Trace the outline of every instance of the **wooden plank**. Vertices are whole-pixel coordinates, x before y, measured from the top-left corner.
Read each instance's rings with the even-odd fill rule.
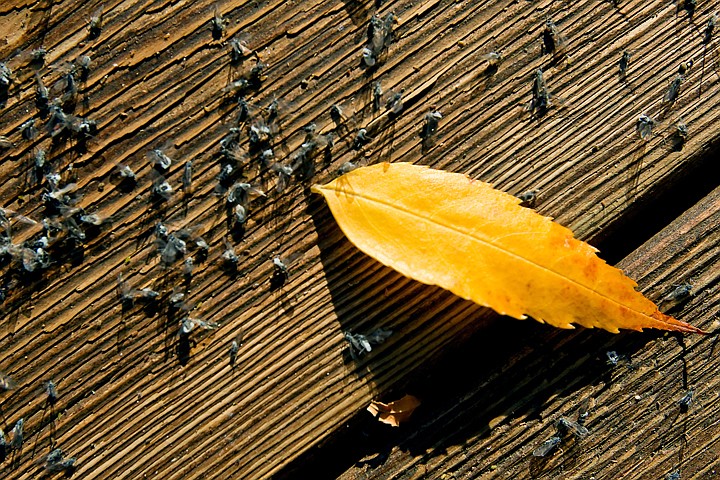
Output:
[[[363,440],[365,458],[344,459],[357,464],[338,478],[558,478],[662,478],[676,470],[685,478],[704,478],[716,474],[720,428],[718,419],[717,337],[681,337],[655,333],[640,335],[624,334],[614,337],[584,330],[576,333],[534,329],[524,331],[508,326],[471,340],[455,365],[473,365],[459,372],[437,371],[413,385],[430,396],[426,411],[418,410],[413,422],[387,442],[388,432],[364,419],[359,430],[373,433]],[[619,264],[627,273],[639,279],[642,290],[682,318],[715,331],[720,325],[720,271],[717,267],[720,241],[720,186]],[[585,440],[570,443],[546,458],[533,457],[531,452],[556,433],[553,424],[561,415],[574,420],[588,400],[589,414],[586,424],[591,433]],[[682,302],[664,300],[677,283],[692,282],[693,294]],[[696,396],[687,413],[681,412],[677,404],[690,387]],[[630,358],[614,366],[607,364],[607,350]],[[452,382],[459,384],[447,389],[444,384]],[[488,360],[488,351],[499,357]],[[504,337],[506,345],[494,346]]]
[[[285,162],[304,140],[303,126],[313,120],[324,133],[332,128],[328,107],[337,102],[351,118],[339,133],[330,163],[318,160],[316,182],[327,181],[345,161],[405,160],[470,174],[513,193],[541,188],[539,211],[556,217],[586,239],[619,233],[613,227],[650,200],[664,197],[678,178],[706,173],[713,165],[705,154],[717,144],[719,95],[713,45],[702,45],[702,24],[718,2],[699,7],[693,22],[664,2],[621,5],[582,2],[564,11],[551,2],[508,5],[499,1],[476,5],[437,1],[385,3],[378,13],[399,15],[398,38],[375,73],[358,67],[372,2],[242,3],[232,2],[66,1],[31,3],[18,0],[3,3],[1,55],[15,72],[0,128],[18,147],[1,153],[2,205],[39,221],[44,214],[40,187],[29,180],[32,150],[42,146],[66,182],[76,178],[83,208],[115,219],[70,255],[58,248],[56,264],[37,278],[16,274],[13,265],[2,266],[6,291],[0,335],[0,369],[16,378],[20,388],[2,397],[3,430],[23,416],[33,447],[27,447],[16,466],[1,465],[16,478],[35,478],[40,468],[35,462],[55,444],[77,458],[81,478],[191,478],[266,477],[341,428],[375,396],[404,386],[412,373],[482,327],[483,310],[440,290],[413,283],[365,258],[344,239],[324,206],[299,181],[281,195],[272,191],[276,180],[266,172],[247,179],[268,189],[268,200],[253,203],[242,239],[232,239],[242,259],[237,276],[227,275],[219,261],[229,234],[223,200],[214,197],[218,146],[238,113],[220,94],[228,81],[255,65],[252,59],[232,68],[226,40],[246,33],[248,44],[268,66],[262,88],[248,93],[248,100],[265,108],[275,97],[281,99],[282,131],[275,140],[275,156]],[[21,140],[17,128],[35,113],[33,73],[20,53],[43,45],[49,51],[42,78],[51,87],[71,60],[89,53],[94,62],[76,113],[98,121],[99,131],[82,154],[69,142],[51,148],[46,134],[31,142]],[[160,267],[151,231],[160,219],[174,228],[196,225],[211,246],[209,260],[196,268],[187,296],[199,306],[192,314],[222,324],[217,331],[195,334],[189,351],[179,351],[177,318],[167,318],[167,297],[184,282],[179,267]],[[175,160],[168,180],[178,188],[185,159],[195,161],[195,194],[187,201],[179,194],[162,209],[148,202],[152,173],[144,153],[163,145]],[[360,364],[344,361],[342,330],[369,331],[380,326],[394,329],[395,337]],[[162,307],[122,309],[114,290],[120,272],[133,288],[152,287],[163,293]],[[541,55],[539,37],[548,13],[571,40],[568,64]],[[406,108],[393,122],[371,108],[371,84],[380,79],[385,90],[405,90]],[[527,111],[532,73],[542,66],[555,101],[548,115],[537,119]],[[444,114],[436,146],[423,154],[419,137],[422,115],[434,107]],[[669,109],[661,100],[679,62],[696,58],[678,101]],[[115,164],[128,163],[139,176],[137,189],[126,193],[111,182]],[[270,290],[273,257],[293,258],[290,280],[280,290]],[[642,111],[658,118],[657,133],[648,143],[639,140],[633,128]],[[667,139],[681,117],[691,133],[682,152],[669,151]],[[214,3],[229,20],[223,41],[212,41],[209,23]],[[102,2],[105,22],[99,39],[87,39],[86,20]],[[57,381],[61,396],[54,412],[48,411],[40,387],[49,377]],[[627,84],[617,81],[617,63],[624,48],[634,52]],[[357,128],[369,125],[373,141],[360,152],[350,148]],[[228,366],[228,345],[241,331],[245,334],[235,371]],[[488,75],[482,55],[499,48],[504,58],[496,73]],[[15,243],[40,235],[40,226],[13,225]]]

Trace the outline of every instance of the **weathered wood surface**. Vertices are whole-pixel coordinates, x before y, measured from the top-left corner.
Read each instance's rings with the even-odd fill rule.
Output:
[[[376,72],[358,66],[369,18],[376,10],[372,2],[104,2],[104,27],[98,40],[87,40],[86,20],[101,2],[11,0],[0,5],[0,54],[17,74],[0,121],[0,134],[9,135],[18,147],[1,153],[2,205],[38,220],[42,217],[41,189],[29,180],[33,147],[49,145],[46,134],[32,142],[22,141],[16,129],[35,112],[33,72],[19,53],[43,45],[49,53],[41,77],[51,87],[66,63],[90,53],[93,64],[76,113],[98,120],[99,132],[82,155],[68,142],[48,154],[66,180],[76,176],[85,210],[113,216],[114,222],[86,241],[81,254],[65,257],[37,279],[17,281],[3,304],[0,369],[16,378],[19,388],[1,396],[3,430],[25,417],[27,445],[15,467],[6,459],[1,468],[12,478],[35,478],[52,443],[78,458],[79,478],[262,478],[278,472],[358,417],[371,398],[402,391],[428,367],[476,332],[518,335],[510,344],[533,355],[538,365],[559,365],[556,349],[578,337],[529,322],[511,324],[447,293],[403,278],[358,253],[341,235],[325,206],[298,181],[282,195],[273,192],[274,179],[266,173],[249,181],[267,186],[269,199],[253,203],[244,237],[231,239],[241,256],[238,276],[226,274],[219,262],[228,233],[222,198],[214,197],[218,144],[233,124],[237,109],[222,100],[222,87],[255,64],[253,60],[232,68],[226,40],[241,33],[269,66],[262,87],[248,94],[247,100],[266,107],[275,97],[281,99],[282,132],[275,140],[276,157],[284,162],[304,141],[302,127],[313,120],[324,133],[333,127],[327,110],[337,102],[350,118],[337,139],[330,164],[319,158],[314,182],[327,181],[345,161],[407,160],[467,173],[513,193],[539,187],[538,209],[572,228],[580,237],[619,246],[629,225],[656,203],[675,211],[713,182],[719,125],[716,41],[702,45],[704,23],[719,3],[701,4],[692,19],[675,5],[659,2],[621,4],[582,2],[566,7],[551,2],[521,3],[388,2],[377,11],[398,14],[397,38]],[[217,331],[198,333],[189,352],[178,352],[177,324],[167,318],[166,299],[183,282],[179,266],[160,267],[151,231],[159,219],[177,228],[197,225],[211,247],[208,261],[198,266],[188,291],[199,317],[222,324]],[[188,201],[179,193],[162,209],[149,203],[150,168],[144,153],[160,145],[177,161],[168,179],[178,188],[185,159],[195,161],[195,192]],[[394,337],[360,364],[346,359],[342,330],[365,332],[381,326],[395,330]],[[123,311],[114,290],[119,272],[136,288],[150,286],[163,292],[162,308]],[[570,40],[568,62],[540,55],[541,31],[549,14]],[[371,84],[378,79],[386,90],[404,91],[405,110],[393,121],[372,109]],[[543,66],[554,105],[539,119],[528,111],[532,73]],[[419,137],[422,115],[432,107],[444,113],[436,145],[423,154]],[[110,181],[115,163],[129,163],[141,179],[135,191],[125,193]],[[677,102],[671,106],[661,101],[681,61],[694,60]],[[289,281],[279,290],[270,290],[273,256],[292,258]],[[643,111],[659,119],[652,139],[644,143],[635,132],[636,119]],[[223,41],[212,41],[210,23],[214,3],[229,21]],[[51,377],[59,384],[60,398],[53,410],[46,407],[40,383]],[[672,151],[670,137],[681,118],[691,133],[682,151]],[[357,128],[367,126],[374,140],[359,153],[350,148]],[[227,353],[231,340],[244,332],[237,368],[231,370]],[[633,53],[626,84],[618,79],[617,63],[625,48]],[[504,57],[496,72],[488,71],[483,55],[497,48]],[[40,226],[14,225],[15,242],[39,234]],[[494,390],[498,412],[513,402],[512,394]],[[600,331],[577,334],[600,344],[609,338]],[[674,276],[652,286],[660,292],[676,281]],[[541,348],[532,340],[546,334],[549,347]],[[502,443],[502,456],[521,455]],[[4,284],[17,280],[5,265]],[[681,181],[698,187],[674,192]],[[710,319],[697,317],[697,325],[707,328]]]
[[[365,418],[353,436],[345,435],[343,447],[355,443],[355,466],[338,477],[344,478],[662,478],[676,470],[685,478],[713,478],[719,473],[720,421],[717,336],[683,337],[659,333],[610,335],[584,331],[571,334],[533,327],[525,329],[503,325],[489,339],[481,331],[450,364],[443,365],[408,389],[412,394],[427,394],[429,400],[403,432],[390,436]],[[641,290],[680,317],[714,331],[720,327],[720,270],[717,263],[720,247],[720,187],[619,263],[625,272],[639,280]],[[586,423],[591,435],[581,441],[568,443],[548,458],[534,458],[531,452],[555,434],[554,422],[561,416],[575,420],[586,408],[589,413]],[[673,289],[670,285],[688,281],[693,283],[693,295],[681,301],[664,300]],[[682,413],[677,403],[692,388],[695,397],[687,413]],[[625,357],[616,367],[606,363],[608,350]],[[501,346],[496,345],[500,335],[509,340]],[[453,363],[465,367],[460,371],[451,371]]]

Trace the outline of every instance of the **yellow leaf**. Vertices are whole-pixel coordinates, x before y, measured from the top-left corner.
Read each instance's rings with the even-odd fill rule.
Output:
[[[617,334],[619,328],[638,330],[652,328],[685,332],[705,333],[700,329],[661,313],[655,304],[635,290],[635,282],[596,256],[594,247],[574,238],[570,230],[531,210],[520,206],[520,200],[464,175],[446,172],[406,163],[382,163],[354,170],[323,186],[314,186],[312,190],[323,195],[343,232],[359,249],[386,265],[415,280],[447,289],[459,296],[518,319],[524,319],[527,315],[560,328],[573,328],[573,323],[591,328],[600,327]]]
[[[396,427],[402,422],[407,421],[413,412],[421,403],[417,398],[411,395],[406,395],[400,399],[386,404],[373,400],[367,408],[367,409],[373,416],[377,416],[378,420]]]

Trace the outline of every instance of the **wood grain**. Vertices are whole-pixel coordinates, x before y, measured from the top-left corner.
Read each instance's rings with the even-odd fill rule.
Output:
[[[223,199],[214,196],[218,143],[234,124],[235,106],[223,100],[222,87],[254,65],[253,59],[231,67],[227,39],[242,34],[268,68],[261,88],[248,94],[247,100],[265,108],[275,97],[281,100],[281,132],[274,141],[276,157],[285,162],[304,140],[303,126],[314,120],[322,133],[333,129],[328,108],[339,103],[350,119],[339,131],[330,163],[318,159],[316,182],[325,182],[347,161],[403,160],[470,174],[512,193],[540,188],[539,210],[573,229],[583,240],[621,234],[615,225],[653,199],[666,196],[676,181],[713,168],[706,153],[717,146],[719,90],[715,44],[702,45],[703,24],[718,2],[701,5],[692,21],[673,5],[660,2],[620,4],[581,2],[569,9],[551,2],[466,4],[442,1],[384,3],[378,12],[398,15],[397,38],[374,73],[360,67],[360,53],[374,6],[371,2],[292,2],[50,1],[35,3],[17,0],[2,4],[0,55],[16,73],[0,121],[0,131],[18,146],[2,153],[0,195],[4,206],[40,221],[43,215],[42,189],[30,180],[33,148],[43,146],[66,181],[76,178],[85,210],[111,216],[114,221],[39,277],[17,276],[10,265],[3,266],[3,285],[15,284],[2,306],[0,369],[15,378],[20,388],[2,395],[2,430],[8,431],[19,417],[25,418],[27,442],[17,464],[1,464],[10,478],[35,478],[42,467],[37,463],[55,444],[78,459],[78,478],[263,478],[277,472],[344,426],[376,396],[402,389],[416,373],[495,319],[481,309],[440,290],[416,284],[362,256],[341,235],[325,206],[299,182],[282,194],[274,193],[274,179],[266,171],[247,179],[268,189],[269,199],[253,203],[243,237],[231,239],[241,257],[238,275],[227,275],[219,260],[229,233]],[[82,155],[71,142],[51,147],[46,134],[31,142],[22,140],[17,128],[35,112],[33,73],[22,53],[41,45],[49,51],[41,77],[50,88],[77,56],[89,53],[94,61],[75,114],[98,120],[99,132]],[[209,260],[197,267],[188,291],[199,317],[222,324],[218,330],[194,335],[190,351],[178,353],[177,320],[167,318],[167,297],[183,283],[179,266],[161,267],[151,231],[160,219],[174,228],[196,226],[211,246]],[[148,201],[152,172],[144,152],[162,146],[175,161],[168,180],[178,188],[185,159],[195,161],[195,193],[187,200],[180,193],[162,209]],[[347,360],[342,331],[367,332],[382,326],[396,331],[391,340],[359,364]],[[164,294],[158,308],[139,306],[124,312],[115,292],[119,273],[135,288],[152,287]],[[570,39],[569,60],[556,62],[540,53],[540,34],[548,14]],[[386,90],[404,91],[405,109],[396,119],[372,110],[371,84],[378,79]],[[543,66],[554,107],[538,119],[528,111],[532,73]],[[432,107],[444,113],[435,147],[423,154],[419,135],[423,115]],[[670,109],[661,101],[680,61],[695,59],[678,101]],[[130,164],[140,179],[136,190],[125,193],[112,182],[112,173],[117,163]],[[273,257],[292,258],[289,281],[279,290],[270,290]],[[659,119],[651,141],[641,142],[634,130],[637,117],[643,111]],[[691,135],[680,153],[670,150],[668,140],[679,118],[686,123]],[[222,41],[212,41],[210,22],[214,3],[229,21]],[[103,3],[104,28],[96,41],[87,38],[87,19]],[[52,377],[61,396],[53,411],[47,408],[40,385]],[[633,53],[626,84],[617,79],[617,63],[624,48]],[[505,58],[495,73],[489,74],[482,56],[497,48]],[[359,152],[351,148],[355,131],[366,126],[373,141]],[[244,337],[235,370],[229,368],[228,347],[241,331]],[[39,235],[40,226],[13,225],[14,242]],[[511,328],[537,332],[538,326],[520,322]]]

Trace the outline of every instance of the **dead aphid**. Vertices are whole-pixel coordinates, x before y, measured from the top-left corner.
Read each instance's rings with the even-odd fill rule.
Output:
[[[344,336],[350,345],[350,352],[352,357],[356,359],[360,356],[372,351],[372,346],[382,344],[393,332],[389,330],[377,329],[368,335],[356,334],[349,332],[344,332]]]
[[[687,140],[688,136],[688,130],[686,124],[681,121],[675,125],[676,129],[671,138],[672,148],[675,151],[681,151],[685,144]]]
[[[40,75],[36,73],[35,75],[36,79],[36,92],[35,103],[36,107],[39,111],[42,117],[45,117],[49,112],[49,92],[48,90],[42,81]]]
[[[271,285],[277,288],[283,285],[288,278],[289,274],[287,266],[279,257],[273,257],[273,274],[271,280]]]
[[[194,269],[194,261],[193,257],[189,257],[187,258],[186,258],[183,264],[183,269],[182,269],[184,276],[188,278],[191,277]]]
[[[616,351],[607,351],[606,353],[607,359],[606,363],[614,367],[619,365],[622,360],[626,359],[627,358],[623,355],[618,354]]]
[[[620,76],[624,78],[626,74],[628,68],[631,55],[628,51],[623,51],[619,64],[619,66]]]
[[[548,17],[546,20],[543,32],[543,54],[565,55],[567,47],[567,38],[561,34],[556,24]]]
[[[169,183],[162,175],[158,175],[154,180],[151,190],[151,193],[154,200],[163,201],[169,201],[172,197],[174,193],[174,189]]]
[[[57,389],[55,384],[52,380],[48,380],[48,381],[44,383],[44,389],[48,399],[48,402],[53,405],[55,404],[58,398]]]
[[[560,436],[568,436],[566,435],[571,434],[578,438],[584,438],[588,436],[589,432],[587,428],[577,422],[568,419],[564,417],[560,417],[557,421],[555,426]]]
[[[172,160],[160,149],[155,149],[146,153],[146,155],[150,161],[152,165],[162,171],[167,171],[172,164]]]
[[[14,450],[20,450],[24,439],[24,434],[23,430],[24,426],[24,418],[20,418],[15,424],[11,432],[12,436],[12,439],[10,443],[10,447]]]
[[[432,137],[436,133],[439,124],[439,120],[442,119],[442,114],[438,111],[432,111],[424,114],[424,124],[420,136],[423,139],[428,139]]]
[[[181,327],[180,334],[183,335],[187,335],[193,331],[195,327],[199,327],[208,330],[217,329],[219,326],[219,324],[215,322],[208,322],[197,318],[185,317],[180,322]]]
[[[8,149],[13,148],[16,146],[15,145],[8,137],[0,135],[0,148],[3,149]]]
[[[184,166],[182,180],[183,190],[186,195],[192,194],[192,161],[187,161]]]
[[[498,65],[502,59],[500,52],[492,51],[483,55],[482,59],[488,63],[488,69],[496,69]]]
[[[380,81],[376,81],[373,85],[373,110],[376,111],[380,110],[383,92]]]
[[[133,170],[129,166],[121,164],[116,165],[116,172],[119,177],[124,180],[134,183],[136,182],[136,176]]]
[[[239,344],[236,338],[235,340],[233,340],[229,349],[230,364],[231,368],[234,368],[239,350]]]
[[[363,146],[370,141],[370,137],[367,135],[367,131],[365,128],[361,128],[356,135],[353,144],[354,149],[359,149]]]
[[[103,18],[104,6],[102,5],[97,8],[91,16],[88,25],[89,38],[94,39],[98,38],[102,30],[103,22]]]
[[[677,285],[672,292],[667,295],[663,300],[667,302],[679,302],[687,299],[691,294],[693,286],[689,283],[682,283],[684,284]]]
[[[694,395],[694,392],[691,388],[677,403],[679,408],[682,413],[686,413],[692,403]]]
[[[684,8],[688,14],[688,16],[691,20],[693,17],[697,7],[697,1],[695,0],[684,0],[683,4]]]
[[[713,33],[717,23],[717,16],[714,12],[708,20],[706,26],[703,39],[703,44],[708,45],[712,40]]]
[[[544,115],[550,107],[550,95],[546,87],[542,69],[540,68],[536,70],[533,81],[532,92],[532,98],[529,109],[533,112],[536,112],[540,116]]]
[[[161,238],[157,238],[156,242],[161,259],[161,262],[166,266],[173,264],[177,258],[184,256],[187,252],[186,242],[175,235],[171,233],[168,234],[166,239]]]
[[[534,189],[532,190],[528,190],[521,193],[516,196],[521,200],[521,205],[530,207],[534,205],[536,201],[539,190]]]
[[[357,163],[348,161],[343,164],[339,167],[337,171],[337,175],[343,175],[351,171],[352,171],[358,167]]]
[[[27,140],[33,140],[37,137],[38,133],[37,129],[35,126],[35,119],[31,118],[22,124],[19,128],[23,138]]]
[[[16,388],[16,384],[12,379],[11,377],[1,372],[0,373],[0,391],[5,392],[13,389]]]
[[[47,456],[45,464],[45,470],[52,473],[61,472],[66,472],[66,474],[70,474],[75,468],[76,459],[73,457],[65,458],[64,454],[60,448],[54,450]]]
[[[270,166],[272,171],[276,173],[277,177],[277,180],[275,188],[278,193],[283,192],[287,187],[289,185],[290,179],[293,173],[292,167],[277,162]]]
[[[544,442],[537,448],[531,453],[535,457],[546,457],[557,449],[562,441],[562,437],[554,436]]]
[[[641,139],[646,140],[652,137],[652,130],[655,123],[654,119],[643,113],[638,118],[636,126],[636,130],[639,135]]]
[[[238,64],[244,59],[252,55],[253,51],[246,45],[245,41],[234,38],[229,41],[231,60],[231,64]]]
[[[78,57],[77,64],[80,69],[80,81],[85,82],[88,80],[90,71],[91,61],[91,57],[87,55],[82,55]]]
[[[7,91],[10,85],[13,81],[13,75],[12,71],[4,62],[0,62],[0,91]]]
[[[677,74],[671,83],[664,97],[664,101],[670,103],[674,103],[677,99],[679,95],[682,82],[683,82],[684,78],[682,74]]]
[[[221,257],[224,262],[226,267],[232,268],[236,268],[239,262],[239,259],[232,244],[225,240],[224,241],[226,248]]]
[[[345,118],[343,114],[342,108],[338,105],[333,105],[330,109],[330,116],[333,122],[338,126],[344,122]]]
[[[391,92],[386,102],[386,109],[390,110],[390,113],[395,114],[395,115],[400,113],[404,107],[402,100],[402,96],[403,92]]]
[[[211,21],[212,36],[214,40],[219,40],[222,36],[224,34],[226,22],[221,13],[217,5],[214,5],[214,11],[213,18]]]
[[[396,20],[393,13],[389,13],[384,20],[374,14],[371,19],[368,28],[368,42],[367,46],[363,48],[362,53],[363,60],[366,66],[371,67],[375,66],[380,55],[393,41],[393,24]]]

